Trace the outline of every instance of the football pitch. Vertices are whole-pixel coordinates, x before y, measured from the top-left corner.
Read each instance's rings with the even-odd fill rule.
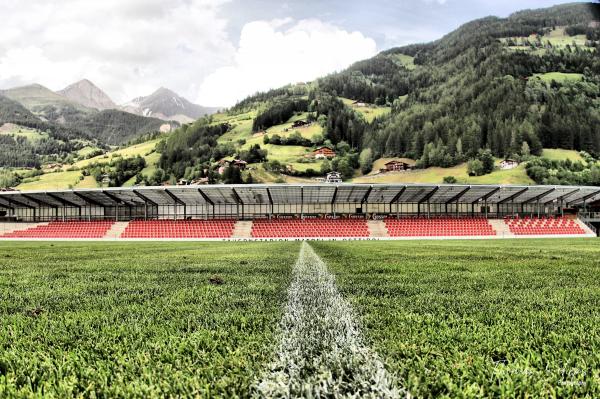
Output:
[[[544,240],[223,243],[110,243],[0,242],[0,397],[343,397],[353,395],[374,397],[600,397],[600,246],[596,239],[548,239]]]

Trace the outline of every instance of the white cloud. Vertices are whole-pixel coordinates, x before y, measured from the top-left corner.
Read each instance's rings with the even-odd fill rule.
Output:
[[[26,6],[21,0],[1,0],[0,5],[0,39],[0,89],[37,82],[56,90],[83,78],[89,78],[111,95],[115,101],[124,102],[135,96],[148,94],[161,86],[167,86],[191,98],[198,94],[197,82],[220,66],[230,62],[235,50],[226,34],[227,22],[217,14],[221,6],[230,0],[85,0],[28,0]]]
[[[355,61],[367,58],[376,54],[377,48],[375,41],[358,32],[348,32],[336,26],[314,19],[295,22],[290,19],[269,21],[257,21],[246,24],[242,29],[240,41],[232,63],[218,69],[206,78],[200,87],[198,102],[209,105],[228,106],[243,98],[260,90],[265,90],[300,81],[309,81],[326,74],[345,68]]]

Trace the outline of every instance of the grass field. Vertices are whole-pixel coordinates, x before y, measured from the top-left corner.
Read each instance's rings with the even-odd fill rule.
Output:
[[[418,243],[316,243],[312,245],[325,260],[336,275],[340,291],[352,304],[362,319],[362,326],[374,349],[381,355],[389,371],[395,374],[415,397],[600,397],[600,313],[597,306],[600,299],[600,249],[595,239],[585,240],[545,240]]]
[[[249,397],[260,380],[262,393],[282,389],[270,380],[295,371],[306,378],[326,378],[311,374],[316,366],[356,368],[356,360],[381,373],[399,391],[405,388],[415,397],[598,397],[600,393],[600,260],[600,248],[595,239],[456,241],[430,242],[313,242],[301,264],[296,264],[300,243],[0,243],[0,397],[54,396],[59,397]],[[334,374],[325,386],[340,378],[346,382],[331,389],[353,389],[353,384],[369,376],[353,374],[346,377]],[[332,330],[333,336],[344,337],[343,343],[323,336],[327,348],[318,345],[320,335]],[[327,306],[312,301],[313,287],[319,291]],[[302,366],[300,370],[284,368],[288,357]],[[353,322],[356,326],[337,322],[338,316]],[[297,326],[293,312],[303,312]],[[335,357],[322,356],[332,349]],[[297,380],[294,388],[303,389]]]
[[[188,244],[148,244],[132,245],[11,243],[0,246],[0,397],[247,397],[252,383],[271,354],[271,340],[281,314],[290,269],[297,255],[298,244]]]

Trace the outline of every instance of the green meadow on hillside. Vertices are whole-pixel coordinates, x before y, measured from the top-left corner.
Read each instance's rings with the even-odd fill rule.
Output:
[[[551,73],[539,74],[535,74],[534,77],[542,80],[546,82],[551,82],[553,81],[562,83],[570,81],[573,82],[583,81],[583,74],[575,73],[571,73],[549,72]]]

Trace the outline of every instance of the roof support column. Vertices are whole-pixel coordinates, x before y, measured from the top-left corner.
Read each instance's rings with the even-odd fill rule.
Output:
[[[305,187],[301,186],[301,219],[304,219],[304,188]]]
[[[336,216],[336,207],[335,205],[337,197],[339,186],[335,186],[337,187],[335,188],[331,203],[331,207],[334,219]]]
[[[235,189],[236,188],[232,188],[232,191],[234,195],[236,200],[237,210],[237,217],[239,221],[240,219],[240,205],[241,207],[241,219],[244,219],[245,215],[244,203],[239,195]]]
[[[268,216],[269,216],[269,220],[271,219],[272,215],[274,212],[274,204],[272,198],[271,193],[268,187],[267,186],[266,190],[269,201],[269,208],[270,210]],[[262,208],[261,209],[262,211]]]
[[[484,207],[485,217],[487,220],[488,216],[488,213],[487,198],[485,198],[484,201]],[[496,210],[498,213],[498,208]]]
[[[368,218],[368,199],[373,188],[373,186],[370,186],[367,191],[362,200],[361,201],[361,209],[364,204],[364,210],[363,212],[365,216],[365,218]]]

